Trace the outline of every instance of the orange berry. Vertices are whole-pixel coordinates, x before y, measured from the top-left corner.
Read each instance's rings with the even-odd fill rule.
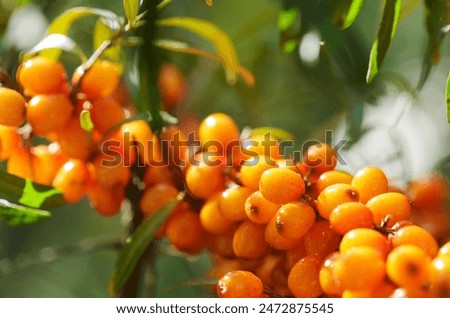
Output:
[[[373,228],[373,216],[371,210],[361,203],[357,202],[347,202],[337,206],[335,209],[333,209],[329,217],[329,221],[333,228],[336,232],[343,235],[349,231],[353,229],[360,228]]]
[[[273,218],[280,207],[280,205],[273,203],[268,200],[262,195],[260,191],[256,191],[251,194],[245,201],[245,212],[248,218],[252,221],[259,224],[266,224]]]
[[[113,216],[120,212],[121,203],[125,197],[125,193],[124,188],[119,186],[117,187],[109,188],[97,183],[89,185],[86,190],[86,193],[89,200],[91,206],[101,215],[107,217]]]
[[[70,99],[66,95],[58,94],[56,95],[37,95],[28,102],[27,109],[27,118],[32,127],[35,134],[43,136],[49,133],[57,131],[64,127],[71,117],[73,109]]]
[[[431,234],[424,229],[419,226],[415,225],[410,225],[401,228],[392,234],[391,239],[393,249],[398,246],[408,244],[415,245],[423,249],[431,257],[435,257],[437,254],[439,249],[438,245],[436,241]]]
[[[153,134],[149,125],[145,120],[138,120],[123,124],[120,129],[120,135],[123,138],[125,151],[129,152],[137,150],[139,158],[146,164],[149,164],[154,156],[153,150],[155,146],[154,143]]]
[[[219,208],[223,216],[233,221],[239,221],[246,220],[247,216],[245,212],[245,203],[248,197],[252,194],[252,190],[245,187],[238,186],[233,188],[228,189],[222,192],[219,202]]]
[[[446,243],[442,246],[440,248],[438,252],[438,255],[441,256],[450,256],[450,241]]]
[[[233,222],[222,215],[219,209],[219,194],[211,197],[208,201],[206,201],[202,208],[200,212],[200,220],[203,227],[207,232],[218,235],[223,234],[232,226]]]
[[[101,154],[96,156],[92,162],[92,178],[101,185],[106,187],[121,186],[125,187],[128,183],[131,177],[131,173],[129,167],[125,166],[120,160],[109,160],[112,159],[103,154]]]
[[[303,239],[302,238],[298,244],[291,248],[287,250],[286,251],[284,255],[284,268],[289,271],[290,271],[295,264],[303,258],[308,255],[305,248],[305,243]]]
[[[183,209],[180,211],[172,214],[167,221],[166,228],[166,235],[171,244],[181,251],[184,251],[192,253],[197,252],[197,248],[203,241],[203,229],[200,220],[199,215],[190,209]]]
[[[112,63],[108,61],[97,61],[84,75],[81,84],[80,91],[88,96],[86,97],[93,99],[106,97],[110,95],[118,88],[120,81],[120,75],[116,66]],[[75,70],[72,82],[75,86],[80,79],[80,78],[83,73],[83,69],[80,67]]]
[[[271,159],[275,161],[282,159],[282,155],[279,141],[270,134],[266,134],[264,135],[257,135],[253,136],[246,140],[242,142],[240,150],[242,159],[248,159],[252,157],[262,156],[266,156]]]
[[[259,185],[259,189],[263,196],[270,201],[279,204],[284,204],[295,201],[298,201],[304,193],[305,188],[305,184],[301,175],[291,170],[282,168],[272,168],[265,171],[261,176]]]
[[[317,221],[313,225],[305,235],[304,238],[304,242],[306,253],[309,255],[318,255],[323,258],[335,251],[338,248],[341,237],[332,227],[328,221]]]
[[[9,158],[12,152],[19,147],[20,147],[20,144],[21,138],[16,128],[2,125],[0,125],[0,142],[1,146],[0,151],[0,162]]]
[[[300,242],[301,238],[294,240],[282,236],[278,230],[275,217],[273,217],[266,226],[265,233],[265,238],[267,243],[273,248],[279,250],[287,250],[295,247]]]
[[[47,94],[53,94],[63,92],[65,87],[67,90],[67,75],[64,66],[59,62],[37,56],[28,60],[22,64],[18,71],[17,77],[20,84],[24,89],[28,95]]]
[[[58,171],[53,181],[53,186],[58,189],[63,193],[65,201],[69,203],[74,203],[81,200],[85,194],[86,188],[86,182],[88,178],[88,170],[85,163],[82,161],[73,159],[66,162]]]
[[[316,184],[317,190],[319,193],[325,189],[327,187],[331,185],[339,183],[344,184],[351,184],[352,180],[353,177],[348,173],[343,171],[335,170],[330,170],[332,171],[327,171],[321,174]]]
[[[174,185],[176,184],[176,180],[175,176],[169,168],[164,166],[148,166],[145,171],[144,178],[144,182],[148,188],[149,187],[160,183],[165,183],[170,185]]]
[[[189,142],[187,136],[181,131],[179,127],[175,125],[172,125],[164,128],[160,135],[163,148],[164,152],[168,155],[170,164],[173,165],[183,167],[181,168],[187,167],[189,159],[188,153],[189,147]],[[195,163],[191,165],[197,165]]]
[[[225,179],[222,173],[222,169],[220,167],[210,166],[201,163],[197,166],[192,166],[188,168],[185,179],[187,187],[194,196],[198,198],[206,200],[207,199],[217,192],[221,191],[225,186]]]
[[[27,148],[18,147],[11,154],[7,162],[7,172],[22,178],[29,179],[33,179],[33,173],[32,156],[30,150]]]
[[[358,192],[360,196],[360,200],[363,204],[369,201],[369,200],[377,195],[384,193],[388,191],[388,181],[386,176],[380,168],[374,167],[364,167],[355,174],[351,183],[352,187],[354,187]]]
[[[440,298],[450,298],[450,256],[439,256],[432,260],[430,272],[432,277],[431,281],[430,290],[431,297]]]
[[[72,117],[67,123],[64,128],[56,133],[56,141],[60,144],[61,150],[65,155],[71,158],[83,160],[87,158],[89,154],[90,141],[87,132],[81,128],[80,123],[78,118]]]
[[[0,87],[0,125],[3,125],[13,127],[17,127],[21,125],[25,122],[26,110],[26,102],[23,96],[16,91],[5,87]]]
[[[289,203],[282,206],[278,211],[274,217],[275,221],[275,226],[280,235],[288,239],[293,240],[297,240],[304,236],[307,233],[314,223],[316,215],[312,207],[302,202],[298,202],[296,203]]]
[[[339,297],[342,295],[343,291],[342,287],[340,286],[340,282],[336,276],[334,271],[339,258],[340,258],[340,252],[335,252],[326,257],[326,258],[323,262],[319,274],[319,279],[321,287],[327,296],[334,297]]]
[[[269,247],[265,240],[265,226],[248,221],[243,221],[240,225],[234,234],[233,241],[233,250],[235,255],[240,258],[251,259],[257,259],[262,257],[267,251]]]
[[[408,185],[408,195],[411,200],[413,207],[417,209],[432,210],[440,208],[445,205],[445,201],[449,193],[449,185],[445,178],[439,175],[433,174],[435,175],[428,175],[418,179],[411,181]]]
[[[186,80],[183,74],[174,64],[164,63],[161,67],[159,71],[158,80],[158,86],[161,93],[162,99],[165,106],[167,110],[176,106],[181,102],[184,97],[186,93],[187,85]]]
[[[359,202],[359,195],[356,189],[347,184],[335,184],[330,186],[329,186],[322,191],[318,197],[317,202],[317,207],[318,211],[322,217],[328,220],[332,211],[339,205],[348,202]]]
[[[298,298],[314,298],[319,296],[323,293],[320,283],[319,277],[319,273],[321,265],[321,258],[316,255],[310,255],[303,258],[293,266],[289,273],[288,280],[288,287],[294,296]]]
[[[116,100],[111,97],[96,99],[92,101],[92,106],[90,110],[91,118],[94,125],[95,129],[103,133],[107,131],[114,126],[121,122],[125,119],[125,114],[122,105],[117,102]]]
[[[389,192],[387,193],[379,194],[368,201],[366,205],[372,212],[374,219],[374,225],[380,225],[385,218],[389,215],[389,219],[387,223],[387,227],[392,227],[396,222],[409,219],[411,215],[411,207],[408,200],[405,195],[399,193],[393,192]]]
[[[245,271],[235,270],[237,271],[231,271],[221,278],[217,284],[216,291],[218,297],[223,298],[257,298],[262,297],[263,293],[263,285],[260,279],[251,272]]]
[[[373,248],[378,251],[383,259],[386,259],[387,255],[391,249],[391,244],[387,237],[382,234],[374,229],[364,228],[358,228],[348,231],[342,238],[339,249],[342,253],[354,247],[364,246]]]
[[[62,153],[58,144],[57,143],[53,143],[49,145],[39,145],[31,148],[32,157],[33,177],[33,181],[42,184],[47,185],[51,185],[57,173],[67,160],[67,159]]]
[[[229,116],[225,114],[221,113],[213,113],[204,119],[201,123],[198,130],[201,144],[208,149],[210,145],[220,149],[214,150],[219,153],[223,153],[231,149],[234,143],[239,140],[239,129],[237,125],[233,119]]]
[[[308,147],[308,148],[306,153],[302,161],[306,166],[315,171],[322,173],[334,169],[337,163],[337,154],[335,150],[329,145],[324,143],[319,143]]]
[[[146,189],[143,194],[140,201],[140,208],[145,219],[149,217],[159,209],[166,205],[170,201],[175,199],[178,195],[179,191],[174,187],[170,185],[166,184],[158,184],[154,186]]]
[[[259,184],[261,176],[268,169],[276,167],[276,162],[266,156],[260,156],[254,157],[249,159],[244,162],[240,171],[240,178],[243,185],[255,191],[259,190]]]

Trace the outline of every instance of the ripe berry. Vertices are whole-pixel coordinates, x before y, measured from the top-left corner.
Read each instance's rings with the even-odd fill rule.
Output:
[[[97,183],[93,183],[87,187],[86,192],[88,198],[91,206],[101,215],[107,217],[113,216],[120,212],[121,204],[125,196],[125,191],[123,187],[118,186],[110,188]]]
[[[370,209],[363,204],[358,202],[347,202],[337,206],[335,209],[333,209],[329,217],[329,221],[333,228],[336,232],[343,235],[349,231],[353,229],[360,228],[373,228],[373,216]]]
[[[184,208],[174,212],[167,221],[166,228],[166,235],[171,244],[181,251],[184,251],[189,253],[193,253],[197,252],[197,247],[201,245],[203,241],[204,231],[202,227],[198,213],[195,212],[188,208]]]
[[[274,217],[275,221],[276,230],[284,237],[291,240],[297,240],[304,236],[307,233],[314,223],[316,215],[313,209],[309,205],[302,202],[297,202],[295,203],[289,203],[282,206],[278,211]]]
[[[247,159],[243,164],[240,171],[240,178],[243,185],[255,191],[259,190],[259,184],[261,176],[268,169],[276,167],[276,162],[270,158],[266,156],[260,156]]]
[[[319,273],[321,265],[321,258],[316,255],[310,255],[303,258],[293,266],[289,273],[288,280],[288,285],[289,289],[295,297],[300,298],[312,298],[320,296],[322,293],[322,289],[320,285],[319,277]]]
[[[216,149],[215,151],[219,153],[223,153],[231,149],[234,143],[239,140],[239,129],[237,125],[233,119],[229,116],[225,114],[221,113],[214,113],[205,118],[201,123],[198,130],[199,134],[200,141],[203,146],[209,148],[208,146],[218,146],[222,149]]]
[[[204,229],[208,232],[214,234],[220,235],[225,233],[232,226],[233,222],[222,215],[219,209],[219,194],[215,194],[217,195],[212,196],[209,200],[205,202],[200,212],[200,220]]]
[[[391,239],[393,249],[398,246],[408,244],[415,245],[423,249],[431,257],[435,257],[437,254],[439,249],[438,245],[436,241],[431,234],[419,226],[415,225],[409,225],[401,228],[392,234]]]
[[[238,187],[228,189],[222,192],[219,202],[219,208],[223,216],[231,220],[236,221],[241,221],[247,219],[247,216],[245,212],[245,203],[248,197],[252,194],[252,190],[245,187],[238,186]]]
[[[387,227],[392,227],[396,222],[409,219],[411,215],[411,207],[407,198],[402,194],[394,192],[387,192],[376,196],[369,200],[366,205],[372,212],[374,219],[374,225],[380,225],[385,218],[389,215],[389,219],[387,223]]]
[[[375,196],[384,193],[388,191],[388,181],[385,175],[382,170],[376,167],[364,167],[355,174],[351,183],[352,187],[354,187],[358,192],[360,196],[360,202],[365,203]]]
[[[350,202],[359,202],[359,195],[356,189],[347,184],[335,184],[330,186],[329,186],[322,191],[318,197],[317,202],[317,208],[319,212],[322,217],[328,220],[332,211],[339,205],[343,203]]]
[[[8,159],[13,151],[19,147],[21,139],[19,134],[18,133],[16,128],[2,125],[0,125],[0,142],[1,146],[0,153],[0,161],[2,161]]]
[[[280,207],[280,205],[273,203],[268,200],[262,195],[260,191],[256,191],[251,194],[245,201],[245,212],[248,218],[252,221],[259,224],[267,224],[273,217],[276,213]]]
[[[25,120],[26,110],[26,102],[23,96],[16,91],[5,87],[0,87],[0,125],[3,125],[13,127],[17,127],[23,124]]]
[[[302,160],[305,165],[309,168],[319,173],[321,173],[332,170],[334,169],[337,163],[337,154],[335,150],[329,145],[324,143],[319,143],[309,147],[303,159]]]
[[[353,177],[348,173],[343,171],[335,170],[330,170],[332,171],[327,171],[321,174],[318,180],[317,181],[316,185],[318,193],[322,191],[327,187],[334,184],[341,183],[347,184],[351,184],[352,180]]]
[[[225,185],[225,179],[222,173],[222,169],[220,167],[210,166],[203,164],[196,166],[192,166],[188,168],[185,179],[187,187],[194,196],[198,198],[206,200],[207,199],[217,192],[221,191]]]
[[[186,80],[183,74],[177,67],[172,64],[164,63],[159,71],[158,82],[158,87],[161,93],[162,99],[165,106],[167,110],[176,106],[181,102],[185,95],[187,86]]]
[[[252,273],[247,271],[236,270],[228,273],[219,280],[216,287],[216,292],[219,298],[257,298],[262,297],[263,291],[263,285],[260,279]]]
[[[343,236],[340,245],[339,249],[342,253],[354,247],[365,246],[370,247],[374,249],[379,252],[383,259],[386,259],[387,255],[391,249],[391,244],[387,237],[382,234],[374,229],[364,228],[357,228],[349,231]]]
[[[75,160],[73,159],[68,161],[60,168],[55,177],[53,181],[53,186],[63,192],[64,198],[68,203],[74,203],[82,199],[85,193],[86,189],[86,184],[88,177],[88,170],[85,163],[80,160]]]
[[[267,251],[269,247],[265,240],[265,226],[248,221],[243,221],[237,229],[234,234],[233,241],[233,248],[234,254],[238,257],[246,259],[258,259],[262,257]]]
[[[90,110],[92,121],[94,125],[95,129],[102,133],[105,132],[125,119],[125,114],[122,105],[117,102],[116,100],[111,97],[96,99],[92,101],[92,106]]]
[[[279,204],[285,204],[291,202],[298,201],[304,193],[305,188],[305,184],[301,175],[291,170],[282,168],[273,168],[267,170],[261,175],[259,189],[263,196],[270,201]]]
[[[120,79],[120,75],[118,69],[113,63],[106,61],[98,61],[85,73],[81,82],[80,91],[88,96],[86,97],[93,99],[106,97],[110,95],[116,90],[119,85]],[[76,86],[85,70],[80,67],[75,70],[75,72],[71,82]]]
[[[323,258],[335,251],[338,248],[341,237],[333,228],[328,221],[317,221],[313,225],[305,235],[304,238],[304,242],[305,250],[308,255],[318,255]]]

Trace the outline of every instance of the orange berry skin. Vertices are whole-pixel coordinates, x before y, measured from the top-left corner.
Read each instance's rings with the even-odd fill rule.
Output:
[[[303,258],[308,255],[306,251],[305,246],[304,240],[300,240],[300,242],[292,248],[291,248],[287,250],[286,251],[284,255],[284,268],[289,271],[290,271],[295,264]]]
[[[279,141],[270,134],[264,135],[258,135],[252,136],[248,139],[242,142],[240,151],[241,151],[240,155],[241,159],[248,159],[252,157],[261,156],[266,156],[276,161],[283,158],[280,147]]]
[[[321,286],[320,287],[319,273],[321,265],[321,258],[316,255],[310,255],[303,258],[293,266],[289,273],[288,280],[288,287],[294,296],[298,298],[314,298],[319,296],[323,293]]]
[[[317,208],[319,212],[322,217],[328,220],[332,211],[339,205],[348,202],[359,202],[359,195],[356,189],[347,184],[334,184],[324,189],[319,195],[317,201]]]
[[[267,243],[273,248],[279,250],[287,250],[295,247],[301,240],[301,238],[296,240],[293,240],[282,236],[278,230],[275,217],[273,217],[266,226],[265,233],[265,238]]]
[[[96,156],[92,162],[92,170],[91,177],[97,182],[103,186],[107,187],[120,186],[126,186],[131,178],[131,173],[129,167],[125,166],[120,160],[115,161],[111,161],[110,158],[102,154]]]
[[[439,251],[439,247],[436,241],[431,234],[424,229],[419,226],[415,225],[410,225],[401,228],[392,234],[391,239],[393,249],[398,246],[408,244],[415,245],[423,249],[431,257],[435,257]]]
[[[335,265],[334,272],[343,290],[362,290],[373,289],[383,281],[385,276],[385,263],[378,251],[370,247],[364,246],[358,246],[340,253],[340,256]]]
[[[24,98],[21,94],[14,90],[4,87],[0,87],[0,125],[3,125],[13,127],[17,127],[21,125],[25,122],[26,110],[26,102]]]
[[[322,192],[325,188],[331,185],[339,183],[347,184],[351,184],[353,176],[348,173],[343,171],[335,170],[330,170],[332,171],[327,171],[321,174],[318,180],[317,181],[316,185],[318,193]]]
[[[159,71],[158,80],[158,87],[161,93],[162,98],[165,108],[168,109],[176,107],[182,100],[186,94],[187,86],[186,80],[183,74],[174,64],[164,63],[161,67]]]
[[[81,85],[80,91],[88,96],[86,97],[93,99],[98,98],[102,98],[106,97],[110,95],[118,88],[120,81],[120,76],[119,72],[117,68],[113,63],[106,61],[98,61],[86,72],[82,80]],[[72,81],[75,85],[79,80],[83,71],[81,67],[76,69]]]
[[[89,154],[89,150],[90,144],[87,132],[82,129],[79,122],[79,119],[75,117],[71,117],[67,123],[64,128],[56,133],[56,141],[60,144],[61,150],[65,155],[71,158],[83,160],[87,158]]]
[[[33,177],[33,181],[42,184],[47,185],[51,185],[57,173],[67,160],[67,158],[62,154],[59,145],[56,143],[48,145],[39,145],[31,148],[32,157]]]
[[[326,257],[322,264],[319,274],[319,279],[321,287],[327,296],[334,297],[339,297],[342,295],[343,291],[339,281],[334,272],[335,267],[337,262],[340,257],[340,252],[334,252]]]
[[[140,208],[142,212],[144,218],[148,218],[159,209],[166,205],[170,201],[175,199],[178,195],[179,191],[174,187],[170,185],[166,184],[158,184],[154,186],[146,189],[143,194],[140,201]]]
[[[265,171],[261,176],[259,185],[259,189],[263,196],[270,201],[279,204],[284,204],[295,201],[298,201],[304,193],[305,188],[305,184],[301,175],[291,170],[282,168],[272,168]]]
[[[60,130],[64,127],[71,117],[73,109],[72,103],[66,95],[60,94],[54,95],[36,95],[27,103],[27,118],[33,129],[33,132],[38,135],[45,136],[46,134]]]
[[[120,135],[124,141],[124,147],[126,152],[133,151],[137,150],[139,158],[146,164],[150,164],[157,155],[154,151],[155,147],[159,147],[159,145],[155,145],[156,140],[152,138],[153,134],[149,125],[145,120],[138,120],[123,124],[120,129]],[[136,156],[135,154],[131,155],[130,153],[130,157]]]
[[[231,271],[221,278],[219,280],[216,287],[216,293],[219,298],[258,298],[262,297],[263,293],[263,285],[261,280],[257,276],[250,272],[237,270],[235,271]]]
[[[60,168],[55,177],[53,181],[53,187],[54,187],[62,192],[65,200],[69,203],[73,203],[77,202],[81,200],[85,194],[86,190],[86,183],[88,179],[88,170],[85,163],[82,161],[73,159],[68,161]]]
[[[429,210],[433,210],[441,208],[445,203],[445,201],[449,193],[449,185],[445,178],[439,175],[428,175],[423,177],[416,180],[412,180],[408,185],[407,191],[413,207],[417,209]]]
[[[189,147],[189,141],[187,136],[181,131],[179,126],[174,125],[170,125],[172,126],[165,127],[161,133],[160,137],[162,142],[164,151],[169,157],[169,164],[182,167],[183,168],[187,167],[189,162],[188,161],[189,157],[188,153]]]
[[[372,212],[374,219],[374,225],[380,225],[384,218],[388,215],[391,215],[387,223],[387,227],[392,227],[396,222],[410,219],[411,213],[411,207],[408,200],[406,196],[402,194],[394,192],[387,192],[376,196],[369,200],[366,205]]]
[[[223,216],[233,221],[239,221],[246,220],[247,216],[245,212],[245,203],[248,197],[252,194],[252,190],[245,187],[238,186],[238,187],[228,189],[222,192],[219,202],[219,208]]]
[[[148,188],[149,187],[160,183],[165,183],[167,184],[174,185],[176,184],[176,180],[174,175],[171,170],[167,167],[161,166],[162,167],[156,166],[148,166],[145,171],[144,178],[144,182]]]
[[[196,166],[192,166],[187,169],[185,180],[186,180],[186,184],[191,193],[196,197],[205,200],[207,199],[217,192],[221,191],[225,186],[225,179],[222,173],[222,169],[220,167],[210,166],[201,163],[200,165]]]
[[[440,248],[438,252],[438,256],[449,256],[450,258],[450,241],[446,243],[442,246]]]
[[[364,246],[373,248],[379,252],[383,259],[385,259],[392,248],[391,243],[386,236],[377,231],[373,229],[365,228],[357,228],[349,231],[342,237],[339,248],[340,252],[344,252],[354,247]]]
[[[412,290],[423,291],[430,282],[430,258],[426,251],[415,245],[407,244],[398,246],[391,251],[387,257],[386,266],[387,273],[390,280],[400,287]]]
[[[243,185],[255,191],[259,190],[259,185],[260,179],[263,173],[268,169],[276,167],[276,162],[270,158],[266,156],[257,156],[259,157],[254,157],[246,160],[243,164],[240,171],[240,179]]]
[[[109,188],[97,183],[89,185],[86,190],[86,193],[89,200],[91,206],[102,216],[106,217],[110,217],[116,215],[120,212],[121,203],[125,197],[125,190],[123,187],[119,187]]]
[[[282,206],[278,211],[274,217],[275,223],[276,228],[280,235],[288,239],[293,240],[297,240],[304,236],[314,224],[316,215],[312,207],[305,203],[301,202],[297,202],[295,203],[289,203]]]
[[[208,250],[215,254],[225,257],[230,258],[234,257],[233,243],[233,239],[236,228],[237,225],[229,228],[225,233],[217,235],[211,234],[209,232],[206,241],[206,243]]]
[[[316,172],[321,173],[332,170],[334,169],[337,163],[337,154],[335,150],[329,145],[324,143],[319,143],[308,147],[308,148],[306,153],[302,161],[308,168],[312,169]]]
[[[265,240],[265,226],[248,221],[243,221],[237,229],[234,234],[233,241],[233,250],[235,255],[240,258],[249,259],[258,259],[265,255],[268,250],[268,245]]]
[[[384,193],[388,191],[388,181],[386,176],[382,170],[376,167],[365,167],[356,172],[351,183],[352,187],[354,187],[358,192],[360,196],[360,202],[365,203],[377,195]]]
[[[94,125],[95,129],[103,133],[105,132],[125,119],[125,114],[121,104],[111,97],[96,99],[92,101],[92,107],[90,110],[91,118]]]
[[[249,195],[245,202],[245,212],[248,218],[252,221],[259,224],[267,224],[275,215],[281,206],[268,200],[262,195],[260,191],[256,191]]]
[[[201,225],[199,215],[190,209],[183,209],[180,211],[172,214],[167,221],[166,228],[166,235],[171,244],[181,251],[192,252],[196,251],[197,246],[201,244],[204,236],[203,229]]]
[[[217,149],[216,152],[223,153],[231,149],[234,143],[239,140],[239,129],[235,121],[229,116],[225,114],[221,113],[213,113],[207,117],[201,122],[198,130],[200,142],[204,147],[209,145],[207,144],[219,144],[222,149]]]
[[[335,251],[338,248],[341,237],[332,227],[328,221],[317,221],[313,225],[305,235],[304,240],[305,250],[308,255],[318,255],[323,258]]]
[[[205,202],[200,212],[200,220],[203,227],[207,232],[218,235],[223,234],[232,226],[233,222],[222,215],[219,209],[219,195],[215,195]]]
[[[0,151],[0,162],[9,158],[12,152],[19,147],[20,147],[20,142],[21,138],[17,131],[17,129],[12,127],[1,125],[0,126],[0,142],[1,146]]]
[[[370,209],[363,204],[358,202],[348,202],[339,205],[334,209],[332,211],[329,217],[329,221],[333,228],[336,232],[342,235],[353,229],[360,228],[373,228],[373,216]]]
[[[450,297],[450,256],[440,256],[433,259],[431,263],[430,273],[431,275],[431,282],[430,291],[431,297],[448,298]]]
[[[34,173],[33,174],[32,156],[30,150],[25,148],[19,147],[12,152],[7,162],[7,172],[11,174],[15,175],[19,177],[32,180]]]

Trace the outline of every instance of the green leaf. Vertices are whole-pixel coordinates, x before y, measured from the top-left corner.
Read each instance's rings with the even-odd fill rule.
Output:
[[[99,18],[96,23],[94,30],[93,37],[93,46],[94,50],[101,46],[104,41],[110,40],[120,27],[117,23],[109,23],[112,21],[103,18]],[[102,56],[108,59],[113,62],[118,63],[119,68],[122,68],[120,64],[121,47],[118,45],[110,47],[103,52]]]
[[[21,60],[25,61],[29,59],[37,54],[40,54],[51,59],[59,56],[59,52],[63,51],[71,53],[77,56],[84,63],[87,59],[87,58],[82,49],[70,38],[65,35],[61,34],[50,34],[43,39],[36,45],[27,51],[21,56]]]
[[[225,68],[225,75],[228,83],[233,84],[236,82],[239,71],[239,59],[234,45],[230,38],[221,30],[211,22],[194,18],[190,18],[184,17],[180,18],[168,18],[157,21],[157,24],[161,26],[165,26],[182,28],[190,31],[204,38],[213,44],[219,56],[223,59]]]
[[[0,220],[11,226],[28,225],[36,223],[50,218],[51,214],[50,212],[11,203],[3,199],[0,199]]]
[[[91,114],[89,110],[82,110],[80,114],[80,124],[81,128],[87,132],[91,132],[93,130],[94,126],[93,122],[92,121]]]
[[[49,26],[47,30],[47,34],[52,34],[56,33],[59,34],[68,35],[70,28],[75,21],[81,18],[91,16],[99,16],[116,24],[119,25],[122,23],[120,18],[116,14],[111,11],[87,7],[76,7],[66,11],[57,17]],[[60,52],[59,50],[54,51],[47,57],[55,60],[59,58]]]
[[[128,20],[128,23],[132,26],[135,24],[137,15],[138,15],[139,10],[140,6],[140,0],[123,0],[123,4],[126,16]]]
[[[381,67],[386,54],[390,44],[395,34],[397,28],[400,12],[402,0],[386,0],[382,19],[378,33],[377,38],[374,43],[372,47],[370,55],[368,71],[366,81],[367,79],[367,83],[371,83],[379,71]]]
[[[115,296],[120,293],[140,259],[144,254],[147,248],[152,241],[156,232],[169,216],[177,204],[177,203],[181,201],[183,196],[180,194],[177,199],[171,201],[161,208],[140,224],[133,234],[128,238],[123,248],[118,257],[116,264],[116,269],[111,278],[109,288],[111,295]]]
[[[431,71],[433,64],[437,64],[440,59],[440,52],[441,44],[445,36],[449,31],[450,27],[448,26],[447,19],[448,9],[447,0],[425,0],[425,20],[428,37],[427,49],[426,49],[422,65],[423,65],[418,85],[418,89],[422,88]]]
[[[295,136],[287,131],[279,128],[271,127],[256,127],[258,128],[253,128],[250,133],[250,137],[257,136],[263,136],[267,134],[270,134],[270,136],[275,138],[280,141],[287,140],[295,140]]]
[[[54,188],[34,183],[28,179],[24,179],[0,170],[0,193],[15,201],[27,206],[34,208],[39,208],[48,209],[62,206],[66,204],[61,191]]]
[[[450,122],[450,71],[447,79],[446,92],[446,97],[447,113],[447,117],[449,124]]]
[[[183,282],[167,289],[168,294],[169,293],[181,288],[187,287],[198,286],[213,286],[217,284],[219,280],[220,279],[214,278],[209,278],[201,277],[201,278],[189,280],[190,281]]]
[[[333,2],[332,19],[335,24],[341,29],[345,29],[352,25],[358,16],[364,4],[364,0],[334,0]]]
[[[279,40],[279,46],[282,52],[287,53],[293,52],[298,45],[300,36],[301,27],[300,18],[300,14],[298,8],[286,8],[281,11],[278,18]]]

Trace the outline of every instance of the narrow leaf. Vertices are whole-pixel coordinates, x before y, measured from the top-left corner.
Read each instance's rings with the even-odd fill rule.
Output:
[[[43,39],[36,45],[24,53],[21,57],[22,60],[25,61],[37,54],[40,54],[47,57],[52,58],[60,54],[57,52],[65,51],[73,54],[77,56],[84,63],[87,59],[87,58],[82,49],[70,38],[65,35],[61,34],[50,34]]]
[[[93,122],[92,121],[91,114],[89,110],[82,110],[80,114],[80,124],[81,128],[87,132],[91,132],[93,130],[94,126]]]
[[[397,27],[400,11],[402,0],[386,0],[382,20],[377,37],[372,47],[370,55],[368,71],[366,81],[367,79],[367,83],[371,83],[379,71],[381,67],[386,54],[390,44],[395,34]]]
[[[364,0],[334,0],[333,5],[332,18],[334,23],[341,29],[345,29],[352,25],[358,16],[364,4]]]
[[[123,0],[123,4],[126,16],[130,25],[134,25],[136,21],[136,18],[138,14],[140,5],[140,0]]]
[[[256,127],[258,128],[253,128],[250,133],[250,137],[257,136],[263,136],[267,134],[268,134],[276,139],[280,141],[287,140],[295,140],[295,136],[290,133],[287,131],[279,128],[271,127]]]
[[[65,205],[65,203],[61,191],[54,188],[34,183],[27,179],[24,179],[0,170],[0,193],[15,201],[27,206],[34,208],[40,208],[47,209],[59,207]]]
[[[109,23],[110,20],[107,20],[103,18],[99,18],[94,29],[93,38],[93,46],[94,50],[101,46],[104,41],[110,40],[118,29],[119,25]],[[122,68],[120,64],[121,47],[117,45],[111,47],[107,49],[103,52],[102,56],[105,57],[111,61],[117,63],[120,69]]]
[[[201,277],[201,278],[189,280],[190,281],[183,282],[167,289],[168,294],[169,293],[185,287],[202,286],[213,286],[217,284],[219,280],[220,279],[214,278],[209,278]]]
[[[116,264],[116,269],[111,278],[109,287],[110,293],[114,296],[119,294],[124,286],[147,248],[152,241],[156,232],[169,216],[179,201],[183,199],[181,194],[177,199],[171,201],[153,214],[140,225],[136,230],[127,240],[123,248],[118,257]]]
[[[447,79],[446,92],[446,97],[447,113],[447,117],[449,124],[450,122],[450,71]]]
[[[192,18],[169,18],[157,21],[157,24],[161,26],[165,26],[182,28],[190,31],[204,38],[213,44],[219,56],[223,59],[225,67],[225,73],[228,83],[233,84],[236,82],[239,71],[239,60],[234,45],[229,37],[215,25],[208,21]]]
[[[11,226],[28,225],[36,223],[51,217],[50,212],[11,203],[3,199],[0,199],[0,220]]]
[[[160,10],[172,2],[172,0],[163,0],[157,5],[157,9]]]

